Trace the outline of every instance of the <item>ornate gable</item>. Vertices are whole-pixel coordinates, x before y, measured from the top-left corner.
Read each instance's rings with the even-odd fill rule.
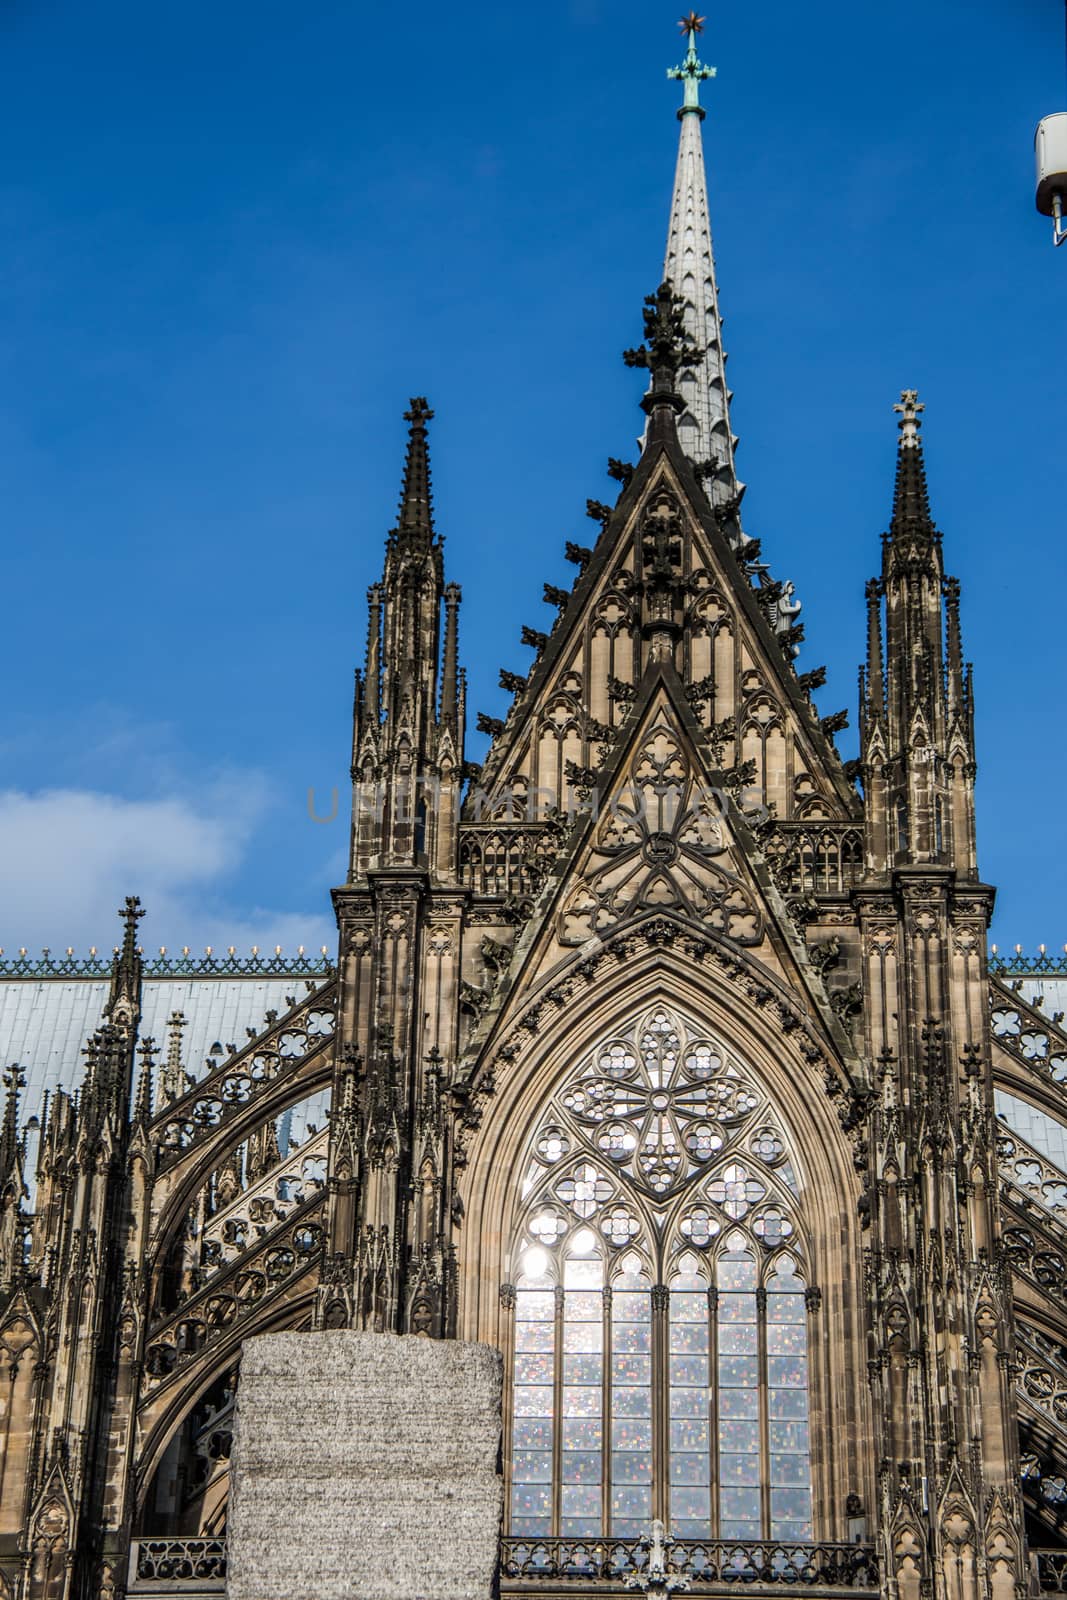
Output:
[[[498,802],[508,795],[536,796],[540,807],[565,807],[577,773],[594,767],[619,734],[650,659],[668,656],[676,666],[697,724],[706,731],[717,730],[728,766],[752,761],[754,784],[781,821],[811,815],[842,820],[858,813],[858,799],[810,699],[811,680],[796,677],[781,621],[781,585],[755,586],[743,543],[738,554],[729,539],[736,528],[737,504],[714,512],[693,469],[673,436],[650,443],[612,510],[604,509],[603,530],[592,552],[577,552],[583,568],[571,594],[546,587],[546,597],[561,607],[550,636],[526,628],[524,638],[537,644],[538,657],[528,678],[501,674],[517,695],[503,727],[482,720],[496,735],[481,775],[480,792]]]

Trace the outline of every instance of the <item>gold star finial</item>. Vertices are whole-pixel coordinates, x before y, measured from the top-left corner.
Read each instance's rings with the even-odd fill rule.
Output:
[[[695,11],[691,11],[688,15],[681,18],[679,22],[679,29],[683,34],[694,33],[699,33],[703,31],[706,18],[698,15]]]

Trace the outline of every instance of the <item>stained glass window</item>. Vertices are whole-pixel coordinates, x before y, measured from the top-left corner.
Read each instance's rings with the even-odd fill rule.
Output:
[[[806,1540],[812,1538],[808,1403],[807,1309],[798,1210],[800,1188],[785,1131],[757,1080],[734,1052],[673,1010],[657,1005],[604,1042],[562,1083],[534,1134],[522,1183],[522,1215],[511,1264],[515,1309],[509,1444],[511,1533],[526,1537],[631,1537],[646,1532],[653,1517],[662,1517],[675,1538]]]

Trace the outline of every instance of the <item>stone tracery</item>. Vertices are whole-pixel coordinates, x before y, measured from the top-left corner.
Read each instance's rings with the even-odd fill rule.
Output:
[[[512,1258],[514,1321],[511,1533],[528,1536],[633,1535],[653,1515],[670,1519],[676,1537],[811,1538],[810,1470],[807,1456],[806,1315],[797,1212],[798,1182],[785,1135],[761,1088],[736,1055],[688,1019],[662,1004],[652,1006],[590,1052],[557,1089],[533,1137],[522,1178],[522,1212]]]

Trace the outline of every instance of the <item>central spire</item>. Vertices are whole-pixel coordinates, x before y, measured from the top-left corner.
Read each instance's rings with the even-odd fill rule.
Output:
[[[702,360],[682,376],[678,390],[686,406],[678,420],[679,443],[694,463],[711,463],[714,469],[705,479],[711,502],[721,504],[733,499],[739,489],[734,466],[735,440],[730,428],[729,404],[711,232],[701,128],[705,112],[699,101],[699,83],[715,76],[715,69],[699,61],[696,42],[705,20],[692,11],[679,22],[689,44],[683,64],[668,70],[668,77],[684,83],[684,100],[678,113],[681,129],[663,276],[685,308],[686,328],[694,344],[703,352]]]

